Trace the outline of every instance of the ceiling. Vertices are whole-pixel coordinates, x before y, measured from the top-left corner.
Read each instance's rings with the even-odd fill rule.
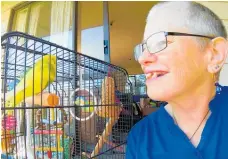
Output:
[[[19,3],[23,3],[23,1],[1,1],[1,13],[5,12],[15,6],[19,4]]]
[[[110,45],[111,55],[111,63],[113,63],[126,69],[127,69],[128,73],[131,74],[138,74],[142,72],[140,67],[138,63],[134,60],[133,52],[135,45],[136,45],[142,41],[143,35],[146,19],[146,17],[148,13],[151,8],[156,2],[139,2],[135,1],[129,2],[120,2],[117,1],[113,2],[109,2],[109,21],[113,23],[110,27],[110,39],[111,47]]]

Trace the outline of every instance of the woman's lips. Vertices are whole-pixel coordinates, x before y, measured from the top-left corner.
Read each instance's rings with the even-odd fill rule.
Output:
[[[150,79],[155,79],[163,76],[169,72],[161,71],[153,71],[155,72],[146,73],[145,75],[147,80]]]

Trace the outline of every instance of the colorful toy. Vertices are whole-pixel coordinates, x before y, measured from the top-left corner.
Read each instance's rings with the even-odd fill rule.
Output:
[[[83,155],[85,155],[90,158],[91,157],[96,156],[100,151],[105,143],[106,143],[113,146],[116,145],[113,143],[108,141],[108,137],[111,133],[112,132],[112,128],[116,121],[118,120],[120,112],[122,111],[122,109],[120,105],[112,105],[114,104],[118,104],[120,101],[116,99],[115,94],[115,86],[114,79],[111,77],[105,77],[105,78],[102,84],[102,95],[101,104],[96,111],[96,114],[101,117],[105,118],[109,118],[109,120],[106,124],[105,129],[102,134],[99,137],[98,143],[96,145],[92,153],[90,154],[84,152]]]
[[[7,115],[3,118],[2,123],[2,129],[1,133],[2,145],[2,152],[4,153],[8,153],[13,151],[16,145],[15,146],[16,134],[16,127],[18,126],[16,123],[16,118],[12,115]],[[26,148],[27,154],[29,158],[34,158],[31,141],[31,130],[30,132],[31,124],[32,110],[28,109],[25,114],[26,118],[26,137],[20,136],[19,135],[17,141],[18,139],[17,145],[18,149],[18,153],[17,155],[22,157],[25,156],[24,151],[25,147],[24,140],[21,138],[26,138]],[[43,95],[39,94],[33,97],[29,97],[25,99],[26,105],[41,105],[41,103],[45,105],[46,106],[52,107],[58,104],[59,98],[54,94],[46,93],[41,94]]]
[[[35,143],[34,144],[37,158],[42,158],[42,155],[44,155],[44,158],[51,159],[59,158],[63,158],[63,156],[68,158],[70,154],[70,147],[72,143],[72,141],[69,137],[64,134],[63,130],[64,124],[68,123],[67,115],[64,109],[62,108],[53,108],[57,105],[59,104],[59,97],[54,94],[47,93],[43,93],[45,94],[42,94],[42,103],[41,100],[41,96],[40,94],[36,96],[33,99],[32,97],[27,99],[26,102],[31,103],[32,101],[36,103],[36,105],[41,105],[41,102],[43,106],[54,107],[50,108],[50,115],[46,119],[42,119],[42,109],[38,109],[36,112],[36,126],[33,134],[35,139]],[[58,116],[55,117],[55,114],[54,109],[60,111],[63,116],[63,118],[62,122],[57,121]],[[55,113],[59,114],[58,112]]]
[[[82,96],[81,97],[77,97],[75,101],[75,104],[81,106],[82,108],[80,109],[84,112],[93,112],[94,110],[94,106],[93,108],[94,103],[92,99],[90,99],[90,102],[86,97]],[[92,105],[92,107],[88,107],[91,106]]]
[[[35,139],[35,143],[36,151],[49,151],[47,150],[56,151],[63,152],[63,148],[59,145],[61,144],[60,138],[62,137],[63,133],[63,131],[61,130],[34,130]],[[50,143],[48,142],[51,141]]]
[[[71,114],[76,120],[81,121],[86,121],[92,118],[94,115],[96,111],[97,100],[96,96],[94,96],[93,92],[86,89],[82,89],[77,88],[71,95],[71,101],[73,101],[74,101],[74,103],[75,104],[81,108],[81,112],[87,113],[85,112],[91,113],[90,115],[84,118],[82,117],[77,117],[74,112],[74,109],[70,109],[70,112]],[[75,102],[74,100],[74,99],[76,95],[76,99]]]
[[[73,142],[72,138],[68,137],[65,137],[64,139],[61,138],[60,142],[60,146],[63,147],[64,147],[64,158],[70,159],[71,158],[70,154],[71,156],[71,147]],[[63,143],[62,141],[63,140]]]
[[[48,119],[42,119],[42,110],[40,109],[37,110],[36,115],[36,125],[35,129],[42,130],[42,129],[44,130],[48,130],[50,126],[51,129],[59,128],[63,128],[64,124],[66,124],[68,121],[67,115],[64,109],[63,108],[59,108],[58,111],[62,111],[61,112],[63,116],[63,120],[62,122],[58,122],[54,120]]]
[[[50,158],[54,159],[58,157],[63,158],[63,156],[64,154],[64,158],[70,158],[71,151],[72,139],[68,136],[64,135],[64,134],[63,130],[58,130],[58,129],[56,130],[36,130],[34,131],[35,139],[35,145],[33,145],[37,148],[35,148],[37,157],[41,156],[43,151],[45,157],[46,156],[48,159]],[[62,157],[60,157],[61,155]]]
[[[15,135],[16,122],[16,118],[14,116],[10,115],[6,116],[2,119],[1,139],[1,141],[2,153],[11,152],[12,152],[15,145],[14,146],[13,140],[15,139],[16,133]]]

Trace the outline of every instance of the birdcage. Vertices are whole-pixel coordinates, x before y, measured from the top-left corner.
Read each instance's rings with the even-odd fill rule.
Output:
[[[11,32],[2,36],[2,62],[1,68],[2,90],[1,107],[2,117],[1,138],[2,158],[22,159],[26,158],[31,159],[41,159],[98,158],[124,158],[127,134],[132,126],[132,89],[127,73],[124,69],[97,59],[81,54],[55,44],[33,36],[18,32]]]

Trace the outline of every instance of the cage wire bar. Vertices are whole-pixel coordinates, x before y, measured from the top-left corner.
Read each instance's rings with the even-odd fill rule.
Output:
[[[133,125],[132,112],[132,87],[128,77],[127,71],[122,68],[116,66],[105,62],[73,51],[36,37],[19,32],[11,32],[2,36],[2,49],[1,78],[2,84],[1,113],[2,117],[1,134],[1,145],[2,153],[1,158],[10,159],[68,159],[73,158],[77,159],[92,158],[103,159],[110,158],[115,159],[124,158],[127,134]]]

